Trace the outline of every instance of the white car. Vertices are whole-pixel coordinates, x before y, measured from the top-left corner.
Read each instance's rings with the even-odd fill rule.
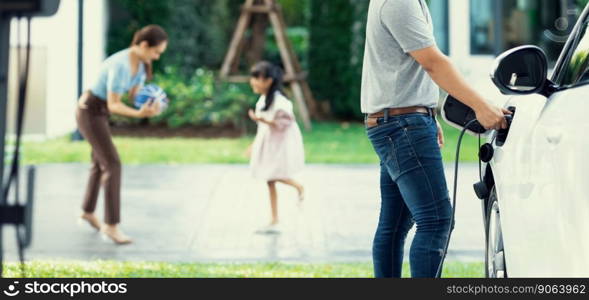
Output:
[[[488,191],[484,203],[487,244],[486,251],[486,269],[488,277],[589,277],[589,15],[589,5],[583,12],[566,44],[550,79],[547,79],[547,60],[543,50],[534,46],[522,46],[509,51],[498,57],[492,79],[501,92],[513,96],[505,106],[515,111],[509,131],[499,135],[494,131],[489,138],[494,154],[484,170],[484,184]]]

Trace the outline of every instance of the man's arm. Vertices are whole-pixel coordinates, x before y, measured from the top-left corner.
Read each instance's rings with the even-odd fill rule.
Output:
[[[468,83],[451,62],[436,46],[430,47],[410,52],[409,54],[427,71],[436,84],[460,101],[472,108],[475,112],[478,119],[482,126],[488,129],[494,129],[507,128],[507,123],[504,117],[505,114],[511,114],[509,111],[490,105],[480,94],[470,87]]]

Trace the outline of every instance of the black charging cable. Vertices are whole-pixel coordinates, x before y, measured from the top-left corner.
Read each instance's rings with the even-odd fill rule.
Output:
[[[449,246],[451,236],[453,231],[456,209],[457,190],[458,176],[458,172],[459,158],[462,140],[465,134],[469,127],[479,122],[475,119],[467,123],[461,132],[458,141],[457,145],[456,154],[454,174],[454,189],[453,194],[452,213],[450,223],[450,228],[448,233],[448,237],[444,248],[442,257],[437,270],[436,274],[436,278],[441,278],[443,267],[444,261],[446,257]]]
[[[21,36],[21,23],[22,15],[17,15],[17,63],[18,85],[18,100],[16,124],[16,133],[14,150],[10,172],[6,181],[2,186],[2,194],[5,200],[5,205],[10,193],[11,187],[14,187],[15,206],[20,206],[20,195],[19,191],[20,187],[19,173],[20,161],[21,160],[20,153],[24,120],[30,63],[31,37],[31,17],[26,17],[27,29],[27,38],[25,54],[24,69],[21,66],[21,56],[22,48],[20,40]],[[22,277],[25,278],[24,238],[22,230],[24,225],[17,222],[15,226],[17,245]],[[3,252],[0,248],[0,278],[3,274]]]
[[[457,194],[458,172],[460,151],[463,138],[466,132],[470,127],[474,125],[481,126],[477,119],[473,119],[466,124],[462,130],[459,137],[457,145],[456,154],[454,174],[454,186],[452,208],[452,212],[450,224],[450,228],[448,234],[448,238],[444,247],[443,252],[442,258],[438,267],[436,274],[436,278],[441,278],[443,267],[444,261],[446,257],[449,246],[450,240],[453,230],[455,218],[457,198]],[[505,115],[506,121],[508,122],[508,126],[510,126],[513,115]],[[480,158],[479,161],[479,176],[482,182],[482,166]],[[481,134],[478,135],[479,141],[479,147],[480,149]],[[497,138],[497,134],[495,134],[492,140],[494,140]]]
[[[479,175],[479,179],[482,183],[483,180],[482,171],[482,163],[481,159],[478,159]],[[477,135],[478,139],[478,149],[481,149],[482,145],[481,144],[481,135],[479,134]]]

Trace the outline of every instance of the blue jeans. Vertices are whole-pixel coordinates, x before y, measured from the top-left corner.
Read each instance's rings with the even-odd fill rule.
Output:
[[[415,223],[417,227],[415,236],[411,246],[410,261],[412,277],[431,278],[435,277],[448,236],[452,211],[444,171],[440,149],[437,140],[437,128],[435,120],[431,116],[416,113],[390,117],[386,120],[381,119],[378,126],[366,130],[368,136],[380,159],[381,173],[380,179],[381,197],[381,208],[379,221],[373,244],[373,261],[376,278],[389,277],[401,277],[405,240],[408,232]]]

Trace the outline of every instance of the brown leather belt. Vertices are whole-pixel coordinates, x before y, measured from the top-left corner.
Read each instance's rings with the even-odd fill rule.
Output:
[[[367,128],[371,128],[378,125],[378,119],[385,117],[385,112],[388,111],[388,117],[391,117],[401,115],[416,113],[420,113],[429,115],[435,117],[436,113],[435,109],[429,108],[422,106],[412,106],[414,107],[396,108],[387,108],[379,112],[367,115],[365,121]]]

